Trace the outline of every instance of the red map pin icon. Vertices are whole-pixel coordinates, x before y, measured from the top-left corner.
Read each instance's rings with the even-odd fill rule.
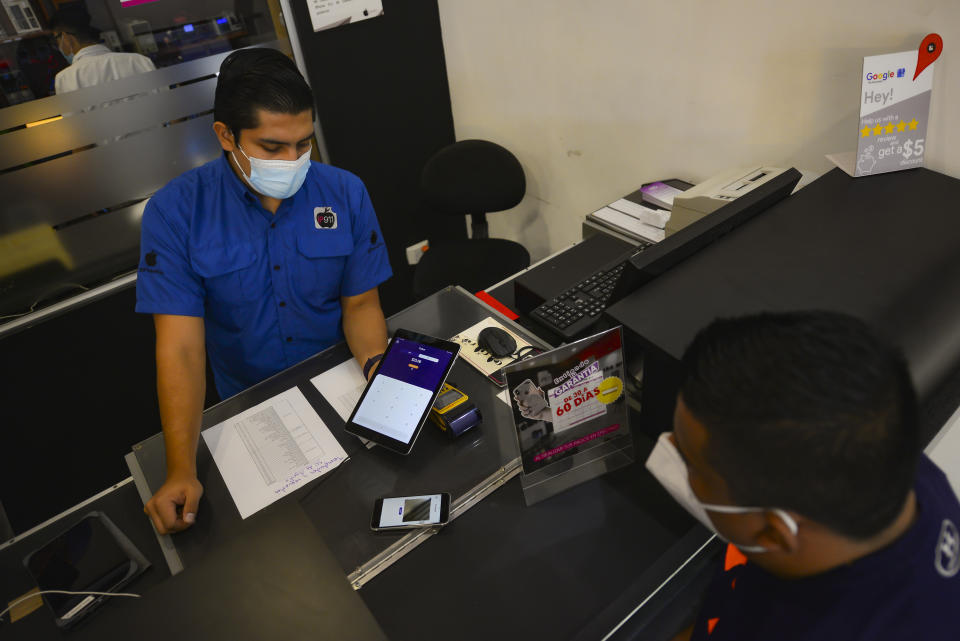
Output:
[[[917,66],[913,80],[915,80],[923,70],[935,61],[941,54],[943,43],[941,36],[935,33],[930,33],[922,41],[919,47]]]

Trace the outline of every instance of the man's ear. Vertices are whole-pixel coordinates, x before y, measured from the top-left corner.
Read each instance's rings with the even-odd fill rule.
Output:
[[[65,33],[62,37],[61,41],[64,46],[65,44],[69,53],[76,54],[78,50],[78,40],[73,34]]]
[[[236,143],[232,132],[226,124],[220,121],[213,122],[213,129],[222,148],[225,152],[232,152],[236,150]]]
[[[797,535],[784,519],[779,510],[763,512],[764,526],[757,534],[755,538],[757,544],[762,546],[769,550],[789,554],[795,554],[799,549],[799,539]],[[792,519],[796,524],[799,520],[796,516],[791,514],[787,516]]]

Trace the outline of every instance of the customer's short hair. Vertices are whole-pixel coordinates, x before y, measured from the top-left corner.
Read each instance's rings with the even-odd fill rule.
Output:
[[[315,108],[310,88],[291,59],[277,50],[266,48],[253,48],[235,51],[225,58],[221,65],[216,87],[214,105],[214,120],[224,122],[237,138],[240,130],[256,128],[259,124],[257,112],[261,109],[275,113],[296,114]]]
[[[100,41],[100,32],[91,26],[91,17],[82,1],[63,5],[52,17],[50,27],[52,31],[73,34],[81,43],[95,43]]]
[[[912,487],[920,450],[916,394],[903,356],[858,319],[834,312],[769,313],[715,321],[696,336],[684,355],[685,377],[680,390],[685,405],[707,428],[706,460],[726,481],[733,501],[744,506],[777,507],[795,511],[841,534],[861,541],[880,532],[897,518]]]

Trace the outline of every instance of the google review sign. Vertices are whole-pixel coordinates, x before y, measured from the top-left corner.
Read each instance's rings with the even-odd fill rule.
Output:
[[[864,58],[861,80],[861,99],[855,176],[863,176],[923,166],[928,117],[931,99],[934,68],[933,63],[942,48],[942,41],[937,34],[929,34],[923,41],[918,50],[874,56]]]

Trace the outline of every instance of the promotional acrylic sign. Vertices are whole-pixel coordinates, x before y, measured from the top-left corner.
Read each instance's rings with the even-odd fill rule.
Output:
[[[927,125],[931,99],[934,68],[933,62],[939,57],[943,46],[941,36],[929,33],[922,41],[918,50],[882,55],[865,57],[861,82],[861,100],[858,130],[858,147],[855,157],[830,157],[836,164],[855,177],[884,173],[923,166],[924,154],[927,142]]]
[[[621,328],[614,328],[509,366],[505,371],[524,474],[529,475],[552,467],[555,474],[567,471],[572,465],[556,465],[578,456],[587,461],[633,447],[627,417],[627,406],[624,390],[624,365]]]

